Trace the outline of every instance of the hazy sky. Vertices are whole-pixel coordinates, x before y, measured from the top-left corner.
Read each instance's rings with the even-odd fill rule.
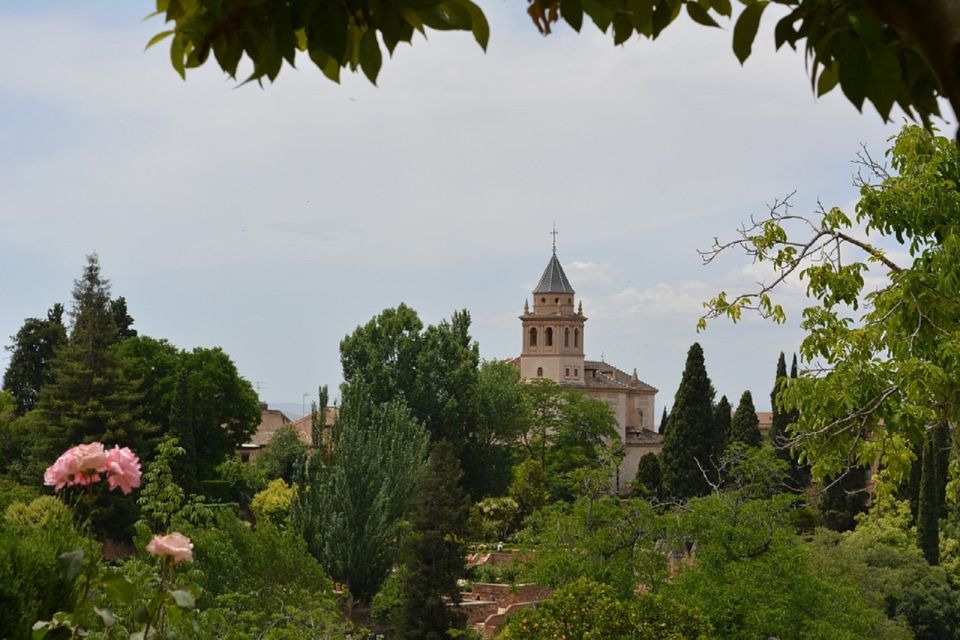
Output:
[[[340,381],[340,338],[384,308],[406,301],[429,324],[467,307],[484,358],[516,356],[522,343],[518,315],[550,256],[550,227],[557,222],[559,256],[589,318],[584,339],[588,357],[605,359],[659,388],[656,415],[675,392],[689,344],[700,340],[715,387],[735,403],[743,389],[752,389],[759,409],[768,409],[777,352],[794,350],[800,339],[796,314],[784,327],[750,319],[736,326],[716,321],[700,336],[694,332],[702,301],[721,289],[741,291],[757,280],[756,270],[740,255],[703,268],[696,253],[774,199],[795,190],[797,210],[855,201],[851,161],[861,142],[879,155],[900,124],[884,125],[871,107],[862,116],[837,92],[815,101],[800,52],[773,52],[772,14],[763,21],[753,57],[741,69],[730,48],[730,31],[699,28],[684,17],[656,42],[638,41],[617,48],[591,25],[579,36],[563,26],[547,39],[537,33],[520,3],[482,2],[493,28],[486,55],[467,34],[432,34],[385,61],[378,88],[355,75],[335,86],[304,61],[300,70],[285,68],[274,86],[237,85],[213,66],[189,72],[186,83],[170,68],[165,45],[142,51],[149,36],[165,28],[161,19],[142,20],[152,2],[11,2],[0,4],[0,336],[13,335],[27,316],[42,316],[54,302],[65,301],[88,253],[97,252],[115,295],[124,295],[139,331],[184,347],[223,346],[266,401],[301,403],[301,395]],[[801,301],[795,286],[785,293],[790,311]]]

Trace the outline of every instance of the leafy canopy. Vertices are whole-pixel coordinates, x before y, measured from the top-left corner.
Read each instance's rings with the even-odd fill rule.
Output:
[[[297,0],[248,2],[240,0],[156,0],[156,12],[172,27],[151,38],[148,47],[169,37],[171,65],[184,78],[187,69],[202,65],[213,55],[217,65],[234,78],[245,55],[253,65],[248,81],[276,80],[285,60],[291,67],[306,57],[332,81],[339,81],[341,69],[360,70],[374,84],[383,65],[383,48],[392,56],[400,42],[411,43],[416,32],[457,30],[470,32],[484,50],[490,38],[488,23],[481,9],[470,0]],[[890,0],[739,0],[743,7],[734,21],[732,40],[733,53],[742,64],[750,56],[763,14],[774,5],[778,16],[773,35],[775,46],[803,47],[811,82],[819,97],[838,86],[859,111],[865,102],[871,102],[885,121],[895,105],[926,123],[939,113],[937,96],[948,96],[957,112],[960,75],[951,64],[960,17],[951,0],[933,0],[917,5]],[[618,46],[634,37],[655,39],[684,13],[698,25],[720,27],[720,21],[734,18],[732,0],[529,0],[527,12],[540,32],[547,35],[559,20],[580,32],[587,17]]]

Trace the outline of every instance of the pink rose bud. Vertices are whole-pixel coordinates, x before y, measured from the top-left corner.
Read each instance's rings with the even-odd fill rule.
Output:
[[[194,545],[188,537],[178,532],[174,532],[163,536],[155,535],[145,549],[151,554],[162,557],[169,557],[174,564],[184,561],[192,561],[192,550]]]

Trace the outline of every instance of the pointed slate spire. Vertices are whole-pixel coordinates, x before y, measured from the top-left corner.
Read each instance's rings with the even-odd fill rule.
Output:
[[[570,284],[556,255],[557,254],[553,254],[533,294],[550,293],[556,293],[573,294],[574,290]]]

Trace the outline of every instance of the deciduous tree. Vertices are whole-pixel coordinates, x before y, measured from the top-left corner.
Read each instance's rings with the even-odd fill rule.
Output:
[[[6,348],[11,354],[10,362],[3,378],[3,390],[10,392],[15,398],[16,415],[21,416],[34,408],[41,388],[52,381],[51,365],[57,350],[67,343],[67,333],[63,321],[63,306],[57,302],[47,313],[46,319],[28,318],[15,336],[11,337],[12,344]]]

